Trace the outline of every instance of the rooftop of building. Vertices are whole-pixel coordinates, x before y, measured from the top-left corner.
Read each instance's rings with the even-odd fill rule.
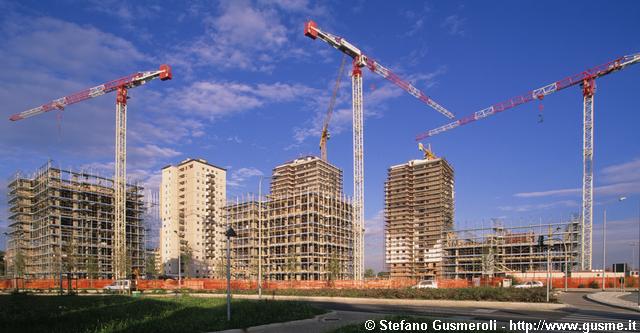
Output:
[[[227,170],[224,168],[215,165],[210,163],[204,159],[200,158],[187,158],[179,163],[174,167],[177,167],[188,164],[188,163],[195,162],[207,165],[218,169],[226,172]],[[170,164],[163,167],[162,170],[174,166]]]

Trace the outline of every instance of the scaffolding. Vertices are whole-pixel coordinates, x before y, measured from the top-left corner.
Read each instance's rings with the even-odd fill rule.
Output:
[[[447,232],[444,246],[443,273],[444,278],[458,278],[467,279],[481,277],[497,277],[509,275],[516,275],[521,276],[529,273],[550,271],[569,272],[580,268],[581,240],[580,220],[576,217],[566,222],[551,223],[525,226],[505,227],[499,222],[495,221],[493,226],[485,228],[458,230]]]
[[[13,259],[18,255],[24,257],[24,268],[20,275],[32,278],[54,278],[64,274],[71,274],[77,277],[112,278],[114,273],[113,261],[114,251],[114,195],[113,180],[83,171],[77,172],[54,167],[51,160],[30,176],[18,172],[9,180],[8,195],[10,228],[8,257]],[[143,275],[145,268],[145,230],[143,224],[144,205],[141,186],[127,184],[126,219],[126,265],[127,275]]]
[[[389,167],[385,186],[385,262],[392,278],[432,279],[441,276],[442,249],[444,232],[453,229],[454,209],[454,171],[448,162],[444,159],[430,155],[422,160],[413,160],[406,163]]]
[[[263,278],[273,280],[321,280],[354,279],[354,243],[355,231],[353,221],[353,205],[352,200],[342,194],[342,172],[334,166],[316,157],[303,157],[274,168],[271,186],[271,193],[264,198],[249,195],[228,204],[225,209],[227,222],[239,235],[232,240],[233,277],[253,279],[258,277],[258,264],[262,265]]]

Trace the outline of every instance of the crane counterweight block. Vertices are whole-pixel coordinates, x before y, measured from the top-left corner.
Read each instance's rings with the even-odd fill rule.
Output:
[[[305,24],[304,35],[310,38],[315,39],[317,38],[318,34],[317,27],[317,23],[314,23],[316,22],[310,20]]]
[[[171,68],[170,66],[166,64],[162,64],[160,67],[160,70],[164,72],[162,73],[161,73],[159,77],[161,81],[171,80],[172,78],[172,73]]]

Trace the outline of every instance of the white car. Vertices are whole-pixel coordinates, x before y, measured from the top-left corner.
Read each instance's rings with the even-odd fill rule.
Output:
[[[102,288],[106,291],[130,291],[132,288],[132,284],[131,280],[116,280],[111,284]]]
[[[421,281],[416,285],[411,288],[415,289],[436,288],[438,288],[437,281],[429,280],[424,280],[422,281]]]
[[[544,285],[542,282],[538,281],[528,281],[522,284],[516,285],[515,284],[514,288],[533,288],[544,287]]]

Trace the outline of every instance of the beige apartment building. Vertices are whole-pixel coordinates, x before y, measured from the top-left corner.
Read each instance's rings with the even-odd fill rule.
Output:
[[[220,258],[223,241],[224,228],[226,224],[224,220],[224,207],[226,200],[226,170],[201,159],[187,159],[175,166],[168,165],[162,169],[162,178],[160,192],[160,216],[162,225],[160,235],[160,255],[164,274],[172,276],[178,276],[178,262],[182,266],[180,271],[183,277],[213,277],[216,260]]]
[[[385,184],[385,263],[392,278],[404,278],[429,279],[441,276],[442,272],[444,233],[453,228],[454,214],[454,171],[446,160],[435,156],[429,152],[423,160],[412,160],[403,164],[391,166],[388,170],[388,175]]]

